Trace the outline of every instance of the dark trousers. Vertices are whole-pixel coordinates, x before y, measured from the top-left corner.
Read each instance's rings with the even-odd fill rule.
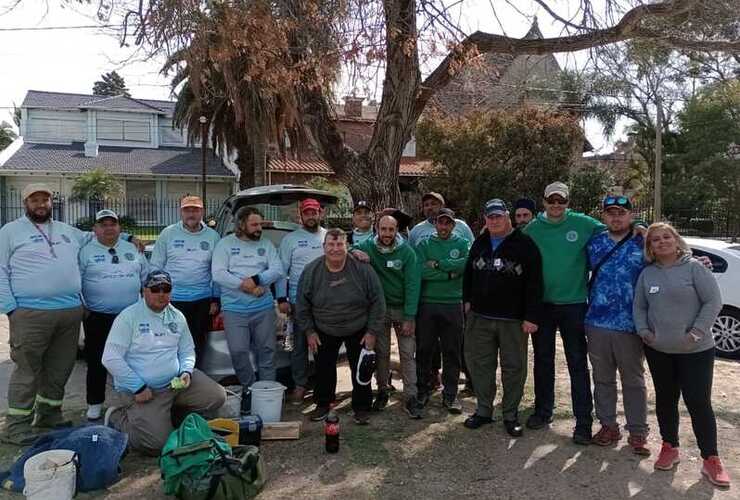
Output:
[[[532,335],[534,359],[535,413],[544,418],[552,418],[554,408],[555,363],[556,329],[559,329],[563,343],[570,378],[572,406],[577,426],[591,427],[593,405],[587,357],[587,344],[584,326],[586,304],[569,304],[565,305],[545,304],[543,317],[538,331]]]
[[[428,373],[433,369],[435,352],[439,345],[442,357],[444,397],[452,401],[457,395],[458,380],[460,372],[463,324],[463,312],[461,304],[420,304],[419,309],[416,332],[417,342],[417,384],[419,394],[428,395],[432,390]]]
[[[200,300],[184,302],[185,301],[173,301],[172,305],[183,313],[185,317],[195,345],[196,361],[195,367],[201,368],[205,346],[207,333],[209,332],[211,323],[210,310],[211,298],[200,299]]]
[[[662,439],[675,447],[679,446],[679,418],[678,403],[681,395],[690,414],[693,430],[702,458],[717,455],[717,438],[716,421],[711,402],[711,397],[715,351],[714,347],[698,353],[674,354],[664,353],[646,346],[644,350],[655,388],[656,414]]]
[[[101,362],[105,344],[114,320],[117,315],[90,311],[88,317],[83,322],[85,335],[84,350],[84,356],[87,364],[86,385],[86,398],[88,405],[104,403],[107,378],[107,371]]]
[[[336,367],[340,346],[344,343],[351,371],[352,387],[352,408],[356,411],[369,411],[371,405],[372,395],[371,385],[361,385],[356,382],[356,371],[362,346],[360,342],[365,332],[359,332],[351,336],[341,337],[332,336],[319,332],[319,339],[321,343],[315,355],[316,379],[314,390],[314,400],[317,406],[328,407],[334,398],[337,380]]]

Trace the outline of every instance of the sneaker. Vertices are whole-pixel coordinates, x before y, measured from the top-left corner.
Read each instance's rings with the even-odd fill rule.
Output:
[[[518,420],[504,420],[504,426],[508,434],[513,437],[521,437],[523,434],[523,428],[521,424]]]
[[[411,397],[407,399],[407,400],[404,406],[405,411],[409,414],[410,418],[415,419],[421,419],[423,415],[417,399],[416,397]]]
[[[675,465],[680,462],[679,451],[679,447],[672,447],[668,442],[663,442],[658,458],[653,466],[657,470],[663,470],[667,471],[673,469]]]
[[[572,437],[573,443],[584,446],[591,444],[592,440],[592,434],[590,426],[584,426],[576,425]]]
[[[597,433],[592,439],[592,443],[593,443],[599,446],[613,446],[617,444],[622,437],[618,425],[608,426],[610,425],[602,425],[601,429]]]
[[[526,427],[529,429],[536,430],[541,429],[551,424],[553,420],[552,417],[546,418],[542,417],[537,414],[533,414],[526,420]]]
[[[330,411],[330,406],[318,406],[317,404],[316,408],[309,413],[309,419],[316,422],[325,420],[327,416]]]
[[[375,400],[372,405],[372,411],[378,412],[383,410],[387,406],[389,399],[389,395],[387,390],[378,390]]]
[[[303,403],[306,392],[305,387],[300,386],[296,386],[292,392],[289,399],[291,404],[295,405],[299,405]]]
[[[87,420],[92,421],[98,420],[102,417],[102,413],[103,404],[93,404],[88,406],[87,410],[86,415]]]
[[[448,399],[450,398],[443,398],[443,406],[447,409],[449,413],[457,415],[462,413],[462,406],[459,400],[456,398]]]
[[[369,421],[369,412],[362,410],[358,410],[354,412],[354,420],[355,424],[360,425],[368,425]]]
[[[704,460],[701,472],[707,479],[710,482],[716,486],[723,487],[730,487],[730,479],[718,456],[711,456]]]
[[[633,453],[637,455],[644,456],[649,456],[651,453],[647,445],[646,436],[639,434],[630,434],[628,438],[628,443],[631,448]]]
[[[481,416],[475,413],[467,418],[463,424],[466,428],[471,429],[477,429],[484,425],[493,423],[493,419],[490,417],[485,417]]]

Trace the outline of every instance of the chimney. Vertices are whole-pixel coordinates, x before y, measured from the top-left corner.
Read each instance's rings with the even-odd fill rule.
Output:
[[[347,118],[362,118],[362,104],[364,100],[364,97],[357,97],[353,95],[351,96],[345,96],[344,116]]]
[[[84,153],[86,157],[90,157],[94,158],[98,156],[98,144],[94,142],[86,142],[84,145]]]

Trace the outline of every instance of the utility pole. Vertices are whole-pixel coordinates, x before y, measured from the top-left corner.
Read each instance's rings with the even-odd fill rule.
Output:
[[[656,97],[656,126],[655,149],[654,196],[654,222],[662,220],[662,141],[663,113],[662,100],[660,96]]]
[[[204,115],[199,117],[199,122],[201,125],[201,139],[202,161],[202,196],[201,196],[204,207],[204,215],[208,214],[207,213],[206,204],[206,166],[207,162],[206,155],[206,147],[208,139],[206,127],[207,119]]]

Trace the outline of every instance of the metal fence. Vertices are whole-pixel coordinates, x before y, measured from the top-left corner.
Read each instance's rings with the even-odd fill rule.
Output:
[[[691,207],[686,206],[666,205],[663,209],[663,219],[671,223],[681,235],[697,237],[725,239],[736,241],[740,236],[740,212],[729,203],[720,201],[699,206]],[[647,203],[638,203],[634,208],[635,218],[650,222],[654,221],[654,207]]]

